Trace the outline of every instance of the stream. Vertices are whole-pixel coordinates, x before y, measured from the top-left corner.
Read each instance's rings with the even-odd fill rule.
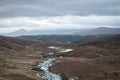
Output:
[[[44,73],[45,75],[41,78],[44,80],[62,80],[62,79],[59,75],[53,74],[55,73],[50,72],[49,67],[52,66],[52,62],[56,60],[56,58],[49,58],[48,60],[44,61],[44,62],[39,64],[38,67],[46,73]]]
[[[49,67],[53,65],[51,64],[58,59],[63,58],[61,57],[57,58],[50,58],[41,63],[38,64],[38,67],[45,72],[43,74],[45,75],[42,75],[42,76],[42,80],[63,80],[61,76],[58,75],[51,72],[50,73]],[[66,49],[64,50],[59,51],[61,52],[69,52],[73,50],[71,49]],[[70,78],[68,79],[66,80],[75,80]],[[49,48],[53,48],[58,49],[56,47],[51,47]],[[41,76],[41,75],[37,74],[37,76]]]

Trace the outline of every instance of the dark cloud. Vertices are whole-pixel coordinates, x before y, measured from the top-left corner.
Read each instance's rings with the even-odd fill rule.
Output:
[[[46,16],[53,16],[70,15],[104,15],[113,16],[120,15],[120,0],[0,0],[0,16],[1,18],[12,17],[19,17],[17,16],[29,17]]]

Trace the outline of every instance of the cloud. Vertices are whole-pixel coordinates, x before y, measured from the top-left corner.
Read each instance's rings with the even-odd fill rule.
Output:
[[[98,16],[94,15],[88,16],[83,16],[69,15],[65,15],[67,16],[62,16],[46,17],[22,17],[8,18],[0,19],[0,31],[2,31],[4,27],[4,31],[6,29],[7,31],[9,27],[10,28],[13,29],[11,28],[17,29],[24,28],[28,30],[32,30],[37,29],[41,30],[48,29],[73,29],[88,28],[104,27],[120,27],[119,24],[120,26],[120,16]]]
[[[73,15],[78,15],[80,16],[85,15],[83,16],[90,15],[94,15],[111,16],[117,16],[115,15],[119,16],[120,14],[120,1],[118,0],[1,0],[0,3],[0,18],[15,17],[31,17],[48,16],[56,16]]]
[[[70,29],[77,28],[75,29],[81,28],[85,28],[108,27],[120,27],[120,0],[0,0],[0,32],[4,32],[16,30],[22,28],[24,28],[28,30],[41,29]]]

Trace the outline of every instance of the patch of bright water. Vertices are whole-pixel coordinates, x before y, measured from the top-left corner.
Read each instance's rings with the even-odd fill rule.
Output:
[[[41,63],[37,66],[46,73],[45,74],[42,78],[44,80],[62,80],[62,78],[60,76],[53,73],[49,71],[49,67],[53,64],[51,63],[56,60],[55,58],[51,58],[47,60],[42,63]]]

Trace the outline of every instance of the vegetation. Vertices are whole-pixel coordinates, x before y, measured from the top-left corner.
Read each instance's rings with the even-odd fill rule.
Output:
[[[39,35],[37,36],[22,36],[20,37],[32,40],[38,40],[51,41],[56,41],[69,42],[81,42],[93,39],[104,37],[111,36],[109,35],[89,35],[85,36],[75,35]]]
[[[85,37],[84,35],[85,41],[81,42],[81,41],[74,42],[74,41],[70,44],[63,43],[58,41],[46,41],[34,39],[35,40],[29,40],[16,37],[8,37],[0,36],[0,80],[41,80],[41,77],[37,77],[36,75],[36,71],[43,72],[37,67],[36,66],[37,64],[44,61],[46,59],[54,56],[58,56],[62,55],[63,57],[55,62],[50,68],[51,72],[58,74],[59,74],[62,76],[63,80],[68,80],[68,78],[73,78],[76,80],[120,80],[120,35],[117,35],[113,36],[102,36],[102,38],[97,38],[90,40],[90,38],[87,42]],[[60,48],[61,49],[73,49],[73,51],[69,52],[63,52],[61,53],[58,48],[58,50],[48,48],[50,47],[48,46],[55,46]],[[75,36],[69,35],[59,35],[58,38],[56,36],[58,35],[54,35],[55,38],[59,39],[61,36],[61,38],[70,39],[74,37],[76,37]],[[54,52],[54,55],[48,55],[49,52]],[[78,37],[79,37],[78,40],[81,36],[76,36]],[[89,37],[90,36],[87,36],[87,40]],[[46,55],[47,55],[45,58],[43,57]]]

